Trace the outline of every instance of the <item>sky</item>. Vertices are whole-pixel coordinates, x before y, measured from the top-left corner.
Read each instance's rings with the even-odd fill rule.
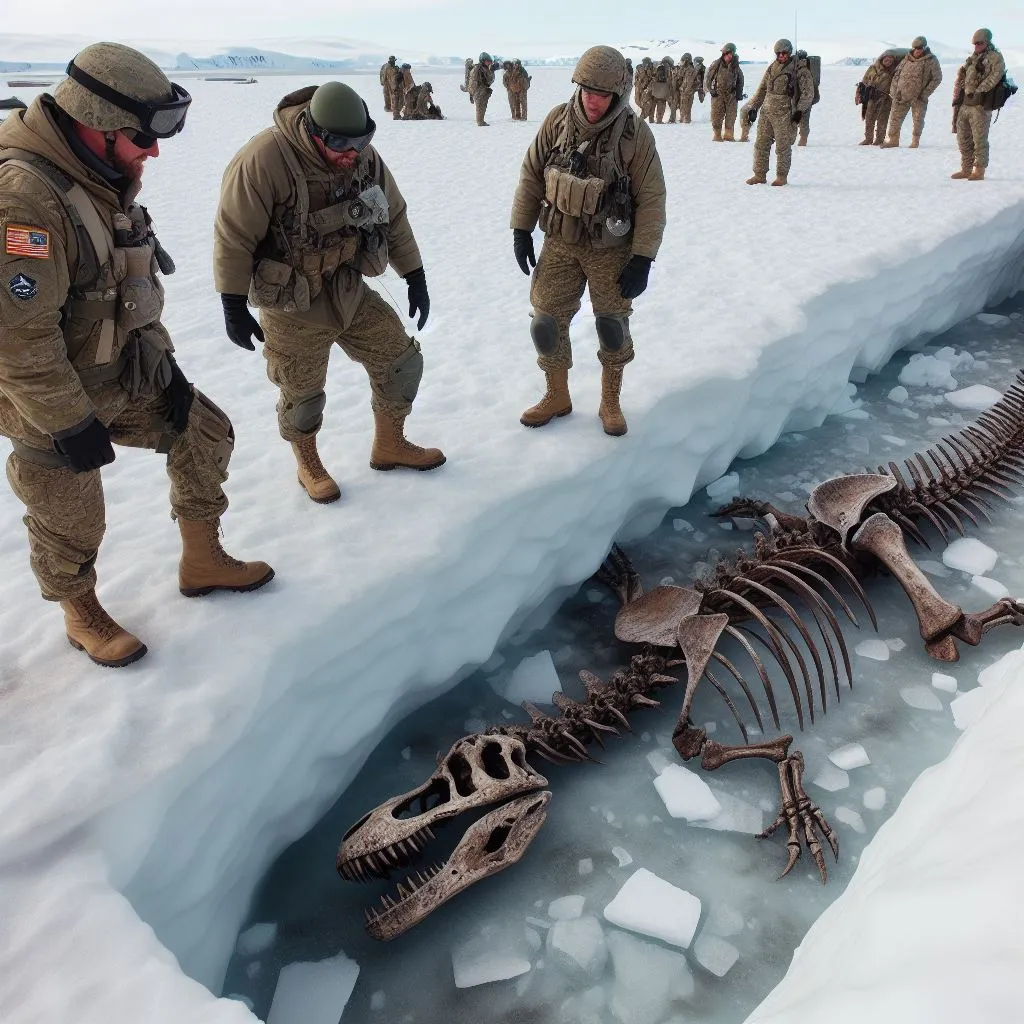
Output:
[[[136,0],[106,0],[101,4],[82,4],[74,0],[49,0],[20,4],[10,2],[3,14],[4,32],[71,35],[116,39],[198,39],[227,43],[257,43],[262,39],[317,36],[365,40],[393,48],[453,55],[488,48],[505,51],[517,43],[551,41],[623,43],[635,39],[687,38],[768,40],[793,33],[794,13],[798,14],[798,35],[808,39],[883,38],[899,42],[922,33],[948,45],[963,44],[968,53],[970,36],[980,25],[972,5],[945,0],[860,0],[854,4],[831,0],[770,5],[760,0],[737,0],[725,5],[682,4],[677,0],[645,0],[641,16],[626,18],[623,4],[609,0],[518,0],[514,3],[481,3],[475,0],[306,0],[287,9],[243,0],[177,0],[170,4],[148,4],[141,10]],[[1024,5],[1018,0],[986,0],[983,12],[999,46],[1024,44]],[[0,59],[5,57],[0,34]]]

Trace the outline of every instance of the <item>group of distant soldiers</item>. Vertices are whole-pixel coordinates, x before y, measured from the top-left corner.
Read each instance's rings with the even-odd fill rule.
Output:
[[[385,112],[391,112],[394,120],[414,120],[443,119],[443,115],[439,106],[433,102],[432,87],[431,82],[425,82],[419,85],[414,84],[410,63],[398,64],[396,56],[392,55],[379,71],[380,84],[383,90]]]

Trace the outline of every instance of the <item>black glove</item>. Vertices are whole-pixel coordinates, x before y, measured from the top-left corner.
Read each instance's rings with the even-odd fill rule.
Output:
[[[513,245],[515,257],[522,272],[529,276],[531,267],[536,267],[536,259],[533,241],[532,232],[522,229],[513,229]]]
[[[417,328],[421,330],[427,321],[430,308],[430,301],[426,285],[425,272],[421,267],[404,276],[408,287],[409,313],[410,318],[418,313]]]
[[[653,260],[644,256],[632,255],[629,261],[619,275],[618,282],[621,296],[625,299],[631,300],[642,294],[647,288],[650,270]]]
[[[800,124],[802,117],[802,112],[797,111],[792,114],[791,118],[792,124]]]
[[[180,434],[185,432],[188,422],[189,414],[194,398],[194,392],[192,384],[187,380],[177,363],[171,358],[171,381],[167,388],[165,393],[170,406],[170,422],[175,433]]]
[[[74,473],[81,473],[95,470],[114,461],[115,455],[107,427],[98,419],[93,419],[85,428],[76,433],[54,442],[57,451],[66,456]]]
[[[254,335],[260,342],[264,342],[264,334],[258,322],[248,309],[246,296],[231,294],[221,294],[227,336],[230,340],[239,347],[252,351],[256,348],[251,339]]]

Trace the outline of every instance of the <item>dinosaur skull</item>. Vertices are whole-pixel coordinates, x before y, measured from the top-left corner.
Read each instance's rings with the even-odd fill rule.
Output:
[[[408,865],[420,857],[436,826],[464,813],[496,804],[504,804],[468,828],[445,866],[409,878],[394,898],[384,897],[384,912],[367,915],[370,934],[383,939],[396,937],[460,891],[516,862],[540,829],[549,793],[517,799],[547,786],[547,780],[527,764],[525,746],[515,738],[498,735],[470,735],[455,743],[423,786],[382,803],[353,826],[343,839],[337,855],[337,870],[345,879],[367,881],[374,877],[387,878],[391,870]]]

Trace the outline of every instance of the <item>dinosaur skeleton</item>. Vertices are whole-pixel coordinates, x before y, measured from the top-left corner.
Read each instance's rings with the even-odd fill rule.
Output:
[[[366,882],[412,864],[433,836],[433,828],[469,811],[495,807],[467,829],[447,862],[411,875],[377,911],[367,911],[367,931],[378,940],[396,937],[468,886],[517,862],[542,827],[551,793],[527,759],[536,756],[557,764],[593,760],[588,747],[630,728],[628,715],[638,707],[658,706],[652,693],[681,681],[669,670],[686,666],[685,694],[672,742],[684,760],[697,758],[709,772],[740,758],[764,758],[778,766],[780,811],[761,837],[786,827],[788,859],[781,876],[788,874],[806,846],[825,882],[824,842],[839,859],[836,833],[803,788],[803,759],[789,734],[751,745],[744,718],[722,680],[734,681],[763,735],[765,704],[776,729],[780,729],[779,703],[768,665],[780,668],[800,727],[827,711],[831,683],[839,702],[841,674],[852,684],[850,657],[834,606],[855,625],[860,625],[840,586],[853,593],[877,630],[877,622],[861,581],[885,569],[897,580],[913,606],[927,653],[945,663],[959,659],[956,641],[976,646],[987,631],[1001,624],[1024,626],[1024,602],[1005,597],[981,613],[969,614],[939,595],[909,555],[905,538],[928,546],[924,531],[932,526],[945,540],[990,516],[995,499],[1008,501],[1013,487],[1024,484],[1024,373],[1019,372],[1013,386],[973,424],[904,462],[824,481],[809,496],[806,516],[793,515],[764,502],[739,498],[713,513],[717,516],[753,518],[758,526],[753,553],[740,550],[732,561],[719,562],[691,588],[661,585],[647,592],[625,554],[615,545],[595,577],[615,591],[622,605],[614,623],[618,640],[642,647],[607,683],[585,669],[579,673],[586,697],[580,701],[555,692],[553,716],[525,701],[529,725],[504,725],[458,739],[423,786],[378,806],[348,830],[338,851],[337,869],[344,878]],[[694,695],[704,681],[722,697],[745,742],[731,746],[713,741],[689,719]],[[725,637],[733,641],[755,671],[753,687],[733,660],[718,649]]]

